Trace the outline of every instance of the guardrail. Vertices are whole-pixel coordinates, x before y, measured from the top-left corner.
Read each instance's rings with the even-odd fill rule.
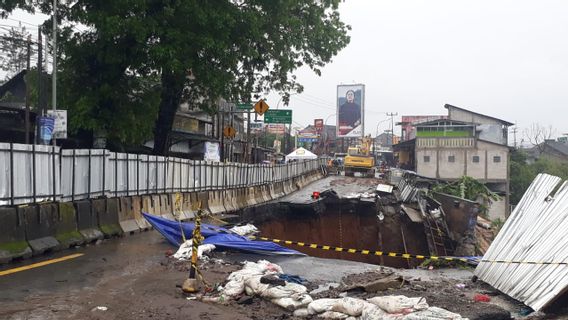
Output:
[[[275,165],[213,162],[140,154],[117,153],[102,149],[62,149],[50,146],[0,143],[0,167],[5,168],[0,175],[0,205],[15,205],[48,201],[71,201],[103,197],[115,197],[177,192],[212,191],[263,185],[289,180],[321,168],[325,163],[325,159],[318,159]]]

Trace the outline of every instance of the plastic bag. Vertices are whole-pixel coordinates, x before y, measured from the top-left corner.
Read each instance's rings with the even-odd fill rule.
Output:
[[[239,235],[244,236],[252,235],[258,233],[259,231],[254,225],[250,224],[247,224],[243,226],[236,226],[228,230]]]
[[[190,260],[192,255],[192,239],[190,239],[181,244],[178,250],[173,256],[176,260],[185,261]],[[202,258],[203,255],[212,251],[217,247],[212,244],[205,244],[198,247],[198,258]]]
[[[426,302],[425,298],[420,297],[416,298],[409,298],[405,296],[399,295],[401,296],[384,296],[367,299],[367,301],[379,307],[388,313],[395,314],[399,313],[403,314],[407,314],[415,311],[424,310],[428,309],[428,305]]]

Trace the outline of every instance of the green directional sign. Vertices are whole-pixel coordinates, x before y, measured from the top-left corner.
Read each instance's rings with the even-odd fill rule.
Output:
[[[292,110],[287,110],[282,109],[278,110],[269,110],[264,113],[264,122],[267,123],[290,124],[292,123]]]
[[[249,110],[253,108],[253,107],[252,103],[237,103],[236,105],[238,110]]]

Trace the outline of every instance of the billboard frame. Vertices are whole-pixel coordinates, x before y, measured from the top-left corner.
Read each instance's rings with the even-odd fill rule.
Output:
[[[364,128],[365,120],[365,93],[366,89],[364,84],[360,83],[356,83],[354,84],[343,84],[337,85],[336,90],[336,137],[344,139],[345,138],[356,138],[360,136],[352,136],[340,135],[340,131],[339,116],[340,115],[339,92],[340,87],[346,87],[361,86],[361,101],[360,105],[361,109],[361,133],[360,138],[364,137],[365,132]]]

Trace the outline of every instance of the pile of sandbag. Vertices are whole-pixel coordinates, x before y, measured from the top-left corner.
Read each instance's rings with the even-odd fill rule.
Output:
[[[240,270],[232,273],[228,276],[226,286],[217,288],[220,293],[218,297],[204,299],[204,301],[212,301],[221,302],[227,299],[236,299],[245,294],[250,296],[254,295],[259,296],[293,312],[295,317],[310,317],[315,316],[326,319],[395,320],[462,320],[461,316],[443,309],[429,306],[424,298],[409,298],[405,296],[379,296],[365,300],[349,297],[333,299],[322,299],[314,300],[307,292],[307,288],[303,285],[287,282],[283,285],[273,285],[261,282],[262,278],[271,275],[278,275],[283,273],[281,267],[265,260],[261,260],[256,263],[252,262],[245,262],[244,267]]]
[[[259,231],[257,227],[256,227],[252,224],[245,224],[247,225],[239,226],[235,226],[228,230],[231,232],[242,236],[248,236],[253,235],[259,233]]]

